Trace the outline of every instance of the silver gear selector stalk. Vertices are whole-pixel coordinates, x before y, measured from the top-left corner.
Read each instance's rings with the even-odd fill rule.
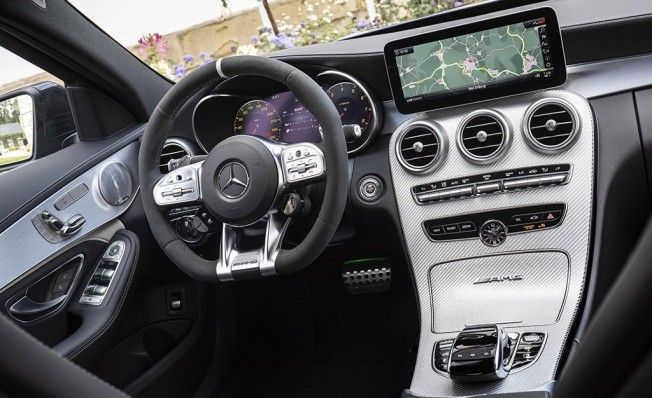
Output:
[[[511,353],[514,345],[504,330],[496,325],[480,325],[465,328],[455,339],[451,348],[448,370],[451,380],[459,382],[476,382],[502,379],[508,375],[509,371]]]

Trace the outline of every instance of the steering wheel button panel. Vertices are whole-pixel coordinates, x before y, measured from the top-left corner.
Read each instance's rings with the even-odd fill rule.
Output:
[[[156,203],[161,206],[197,201],[200,199],[199,185],[198,180],[199,180],[198,173],[202,164],[198,163],[181,167],[169,173],[161,178],[154,188],[154,196]]]
[[[292,145],[284,149],[282,156],[283,169],[287,183],[292,183],[317,178],[323,175],[325,170],[323,154],[317,146],[309,144]]]

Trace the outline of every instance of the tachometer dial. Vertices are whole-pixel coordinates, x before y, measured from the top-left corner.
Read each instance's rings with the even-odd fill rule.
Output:
[[[371,124],[373,119],[372,103],[368,97],[356,84],[349,82],[341,82],[330,87],[326,92],[334,103],[342,120],[343,125],[356,124],[360,127],[363,136]]]
[[[253,135],[267,138],[279,142],[281,130],[281,120],[279,115],[275,108],[267,102],[262,100],[253,100],[242,105],[235,115],[234,126],[234,130],[235,134],[242,134]]]

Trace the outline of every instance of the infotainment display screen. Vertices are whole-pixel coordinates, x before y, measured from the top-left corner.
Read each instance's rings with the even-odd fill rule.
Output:
[[[555,13],[551,8],[542,8],[406,38],[386,44],[384,51],[388,74],[397,109],[402,113],[408,113],[451,106],[562,85],[566,78],[566,69],[560,33]]]

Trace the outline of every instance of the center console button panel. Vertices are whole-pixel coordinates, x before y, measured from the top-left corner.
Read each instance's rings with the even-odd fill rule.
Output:
[[[565,203],[556,203],[522,207],[510,208],[437,219],[426,220],[423,224],[424,231],[432,241],[443,241],[480,238],[486,245],[495,246],[500,244],[511,234],[541,230],[557,227],[562,223],[565,213],[566,207]]]
[[[570,164],[549,165],[529,167],[476,175],[471,176],[419,185],[412,188],[412,194],[415,202],[422,205],[447,200],[474,197],[475,196],[555,185],[560,185],[568,183],[570,179],[571,168]]]

